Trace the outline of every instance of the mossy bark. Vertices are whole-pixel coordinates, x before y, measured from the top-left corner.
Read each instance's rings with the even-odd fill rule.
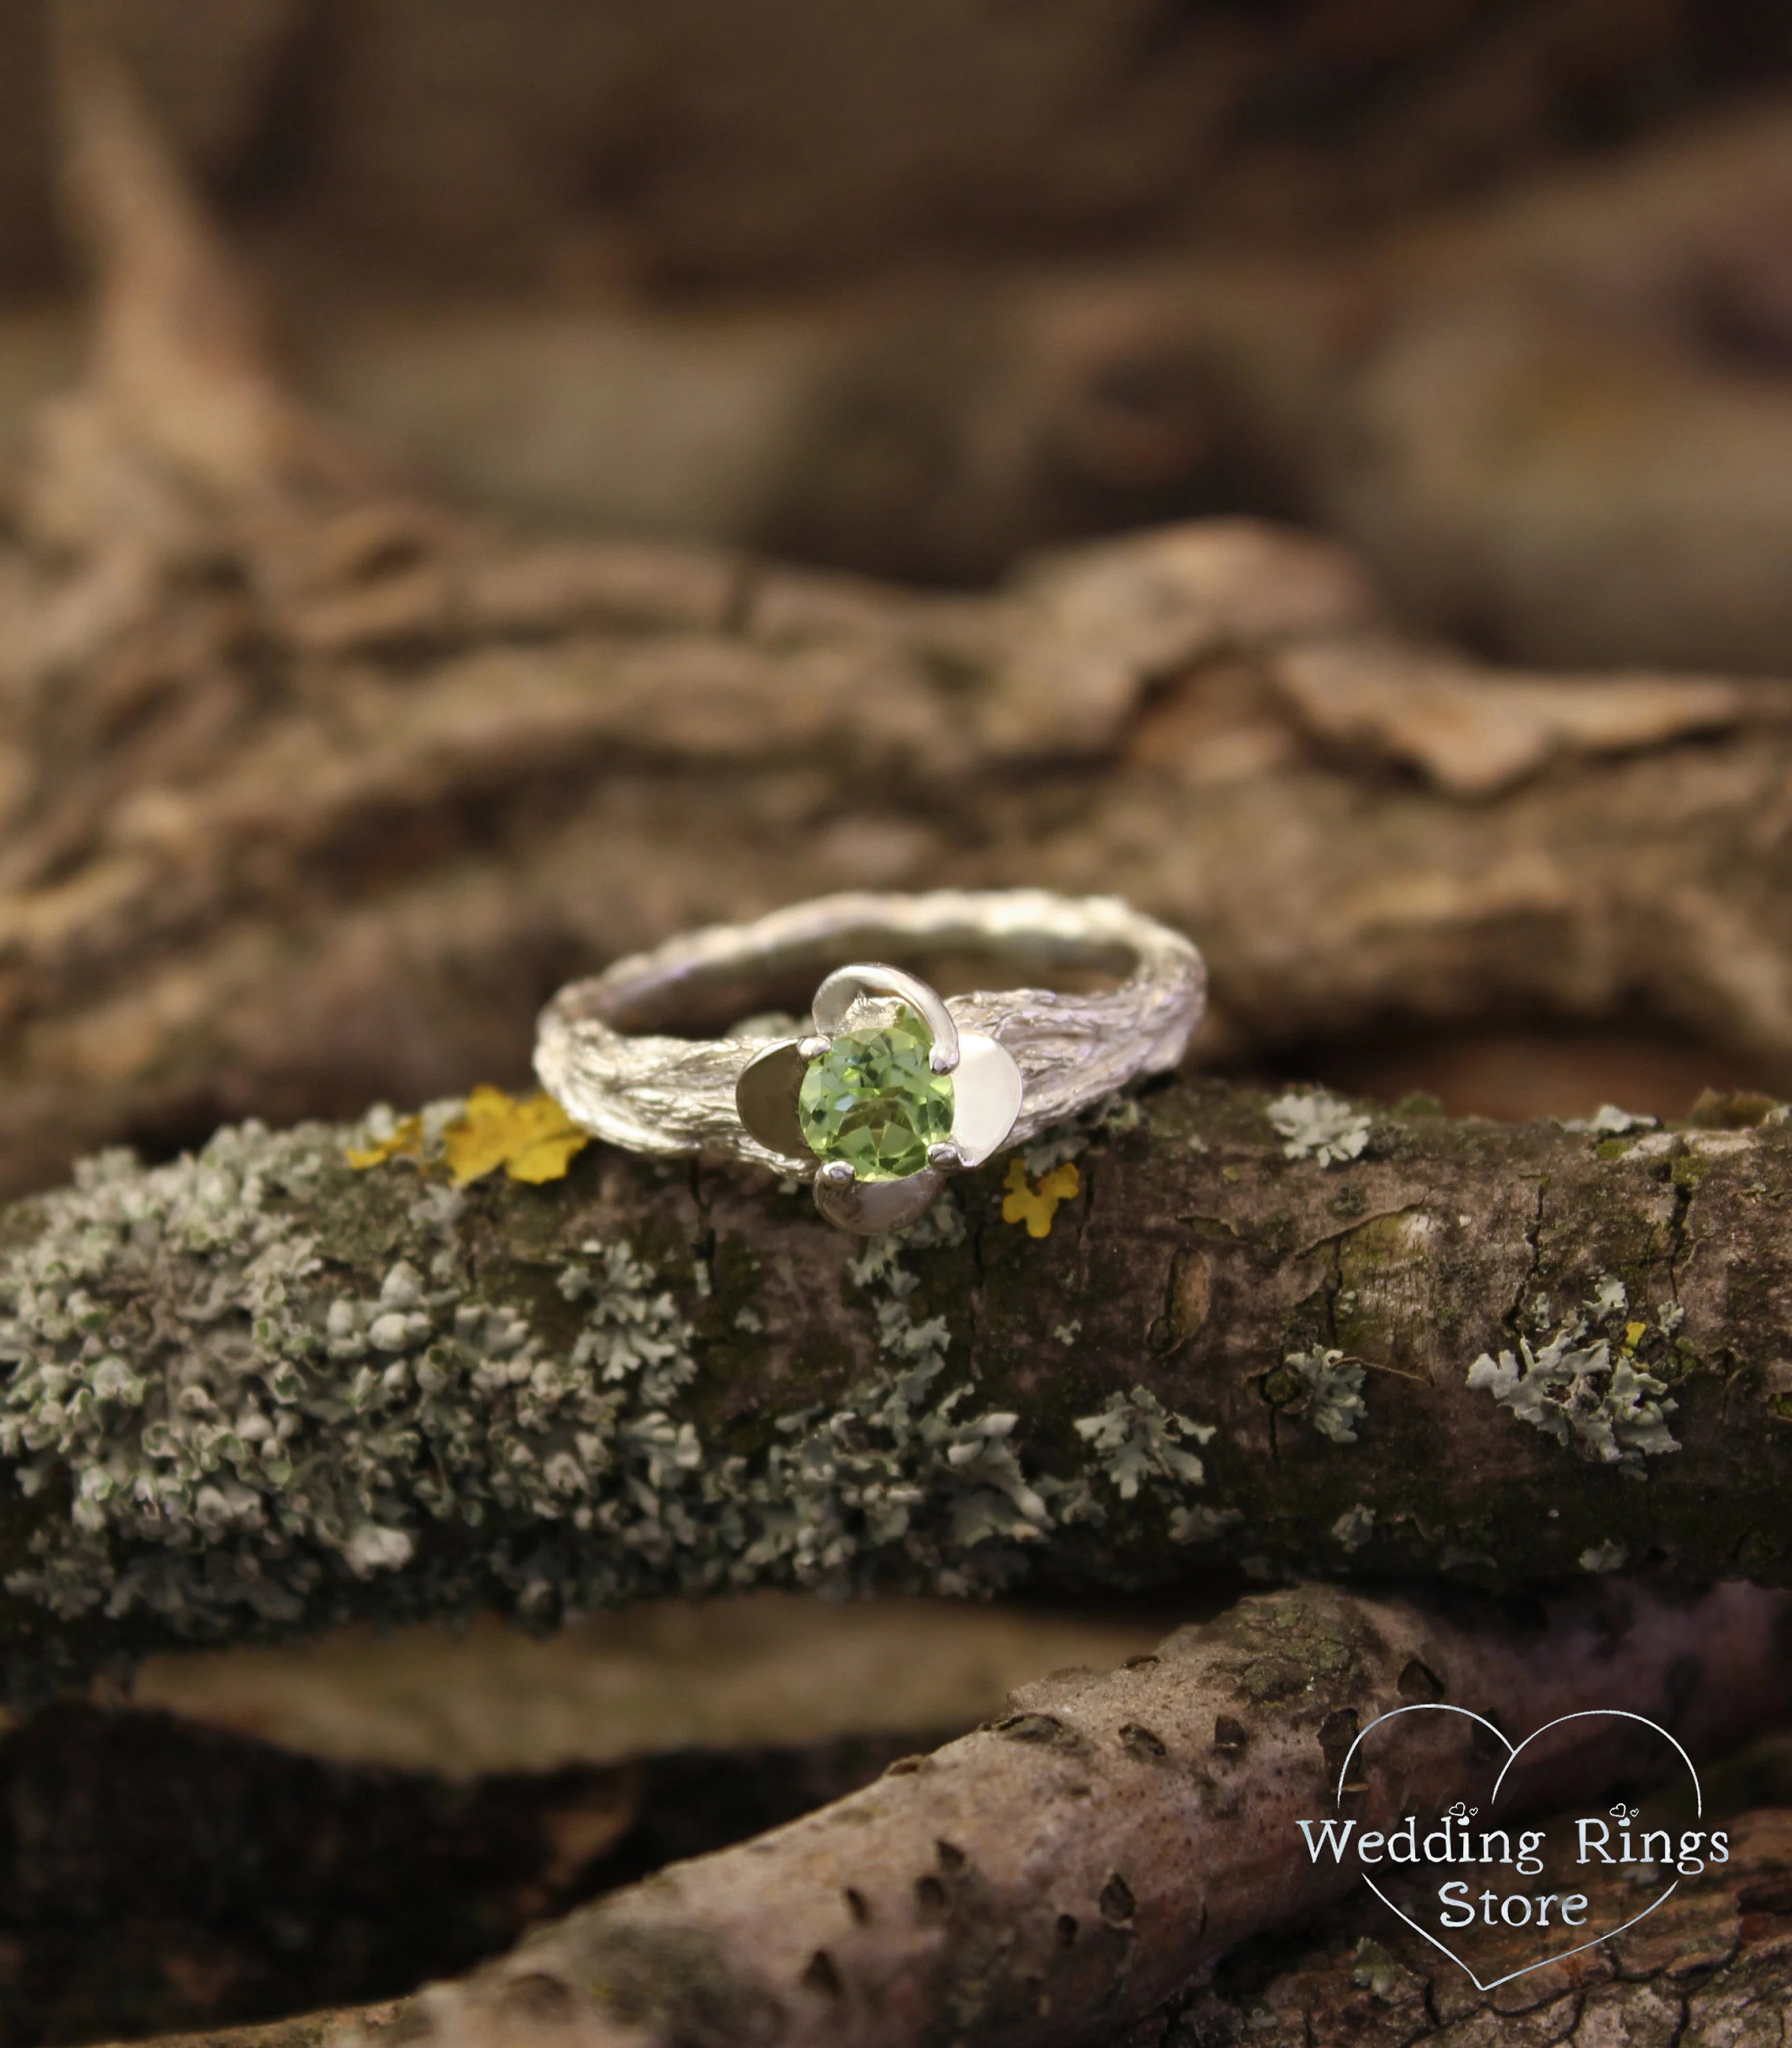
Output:
[[[402,1158],[356,1171],[344,1130],[226,1133],[197,1160],[147,1170],[110,1161],[68,1193],[17,1204],[0,1222],[5,1348],[19,1362],[0,1399],[20,1484],[7,1486],[6,1647],[15,1681],[162,1641],[275,1635],[355,1614],[392,1618],[495,1604],[541,1623],[579,1606],[762,1583],[948,1590],[1167,1584],[1205,1573],[1438,1577],[1485,1588],[1518,1588],[1621,1568],[1792,1581],[1792,1385],[1781,1355],[1792,1296],[1792,1126],[1754,1103],[1732,1111],[1746,1127],[1608,1131],[1451,1119],[1417,1102],[1386,1111],[1184,1080],[1147,1095],[1138,1128],[1072,1136],[1081,1184],[1040,1238],[1003,1219],[1003,1163],[966,1178],[924,1228],[869,1246],[823,1224],[803,1190],[743,1169],[648,1163],[594,1145],[562,1181],[533,1188],[492,1177],[458,1194],[440,1169]],[[1329,1127],[1357,1157],[1290,1157]]]

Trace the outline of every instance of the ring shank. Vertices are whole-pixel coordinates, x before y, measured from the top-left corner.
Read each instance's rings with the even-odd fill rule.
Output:
[[[1068,898],[1041,890],[906,894],[850,892],[793,906],[745,925],[716,926],[678,937],[561,990],[541,1013],[534,1062],[541,1082],[578,1123],[626,1149],[665,1157],[708,1152],[809,1176],[813,1166],[767,1150],[740,1127],[734,1100],[740,1072],[765,1041],[734,1035],[699,1040],[660,1034],[694,1014],[742,1016],[797,987],[805,1002],[826,973],[851,960],[907,965],[941,952],[987,957],[1017,976],[1092,972],[1120,978],[1117,987],[1088,994],[1023,986],[949,996],[945,1005],[961,1031],[987,1033],[1005,1045],[1022,1072],[1023,1104],[1009,1142],[1019,1145],[1142,1075],[1176,1066],[1204,1008],[1204,964],[1192,942],[1113,898]]]

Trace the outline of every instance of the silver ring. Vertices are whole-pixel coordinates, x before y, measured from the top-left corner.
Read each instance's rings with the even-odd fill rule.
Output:
[[[913,894],[846,893],[798,905],[742,925],[717,925],[680,937],[561,989],[541,1014],[534,1057],[538,1078],[575,1122],[614,1145],[648,1155],[717,1154],[814,1181],[816,1205],[831,1222],[866,1234],[904,1228],[924,1212],[950,1177],[1069,1119],[1141,1076],[1177,1066],[1204,1008],[1205,967],[1191,941],[1113,898],[1070,899],[1039,890]],[[1077,991],[1026,986],[942,997],[913,970],[940,960],[1003,979],[1103,978],[1111,985]],[[669,1026],[722,1023],[710,1039],[662,1035]],[[762,1014],[775,1001],[809,1003],[809,1016]]]

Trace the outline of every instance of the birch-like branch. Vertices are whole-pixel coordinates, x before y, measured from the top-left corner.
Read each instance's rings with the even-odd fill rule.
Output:
[[[1663,1720],[1695,1755],[1736,1739],[1775,1711],[1789,1675],[1786,1597],[1731,1585],[1690,1603],[1616,1585],[1525,1616],[1311,1589],[1255,1598],[1107,1677],[1069,1676],[1023,1689],[1007,1718],[749,1845],[686,1863],[576,1913],[465,1982],[423,1992],[400,2021],[405,2038],[459,2048],[575,2042],[581,2048],[913,2048],[937,2039],[974,2039],[983,2048],[1067,2048],[1156,2007],[1244,1937],[1297,1917],[1356,1886],[1356,1869],[1305,1856],[1297,1821],[1332,1813],[1339,1771],[1359,1728],[1400,1705],[1440,1697],[1486,1715],[1517,1738],[1560,1716],[1614,1704]],[[1370,1827],[1442,1809],[1480,1776],[1473,1724],[1445,1716],[1409,1717],[1398,1744],[1358,1751],[1344,1809]],[[1627,1778],[1645,1753],[1605,1720],[1584,1719],[1554,1736],[1524,1801],[1542,1812]]]
[[[1095,2048],[1228,2048],[1246,2039],[1262,2048],[1301,2048],[1346,2039],[1356,2048],[1461,2048],[1464,2042],[1674,2044],[1674,2048],[1736,2048],[1739,2041],[1780,2048],[1792,1992],[1792,1891],[1786,1878],[1792,1848],[1785,1812],[1769,1808],[1731,1823],[1731,1860],[1682,1882],[1670,1905],[1628,1934],[1486,1992],[1364,1897],[1290,1930],[1273,1947],[1220,1965],[1212,1984],[1175,1998],[1143,2019],[1088,2037]],[[165,2038],[154,2048],[306,2048],[358,2029],[377,2042],[409,2014],[408,2001],[359,2011],[316,2013],[262,2026]],[[1616,1922],[1635,1900],[1627,1874],[1593,1864],[1584,1878],[1592,1918]],[[1520,1929],[1485,1934],[1488,1980],[1534,1961],[1535,1939]]]

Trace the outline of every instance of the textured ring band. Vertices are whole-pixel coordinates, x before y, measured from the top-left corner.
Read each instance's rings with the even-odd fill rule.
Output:
[[[1112,898],[1070,899],[1042,890],[838,894],[791,907],[745,925],[716,926],[679,937],[560,990],[541,1015],[534,1062],[539,1078],[575,1121],[612,1143],[646,1154],[717,1154],[816,1181],[817,1204],[831,1220],[862,1232],[900,1228],[924,1211],[948,1174],[1029,1139],[1140,1076],[1177,1065],[1204,1007],[1204,965],[1189,941]],[[964,970],[990,969],[1002,979],[1104,977],[1114,985],[1084,992],[1014,986],[941,999],[911,970],[943,959]],[[742,1016],[774,1000],[805,1002],[814,990],[811,1018]],[[702,1018],[725,1025],[724,1034],[706,1040],[661,1034]]]

